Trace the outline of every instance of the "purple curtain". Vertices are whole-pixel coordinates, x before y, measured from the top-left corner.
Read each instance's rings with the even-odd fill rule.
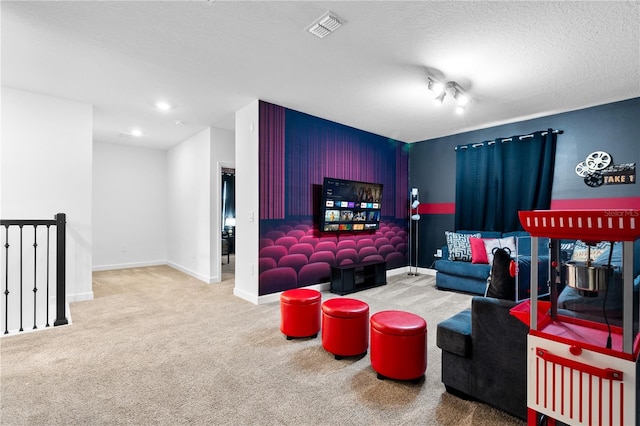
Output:
[[[408,154],[402,143],[326,120],[290,110],[286,110],[285,153],[286,166],[285,177],[285,196],[286,215],[291,216],[313,216],[314,186],[322,185],[324,176],[383,184],[382,216],[406,218],[406,211],[408,179]]]
[[[260,219],[284,219],[285,215],[284,190],[285,178],[285,108],[275,105],[260,101],[259,106],[259,163],[260,171],[259,176],[260,198]]]

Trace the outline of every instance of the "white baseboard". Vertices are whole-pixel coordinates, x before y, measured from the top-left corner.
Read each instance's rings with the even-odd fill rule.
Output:
[[[95,272],[114,270],[135,268],[166,265],[185,273],[204,282],[211,284],[221,282],[221,276],[206,277],[206,276],[174,263],[164,260],[157,260],[155,261],[138,262],[119,264],[103,265],[95,266],[91,269]]]
[[[397,268],[391,269],[386,271],[386,275],[389,276],[394,276],[403,274],[408,272],[408,267],[399,267],[401,268]]]
[[[409,274],[409,267],[407,266],[399,268],[392,269],[387,271],[387,276],[394,276],[404,274]],[[437,271],[433,269],[425,268],[417,268],[418,275],[426,275],[435,276]],[[410,271],[414,272],[416,271],[416,267],[412,267]]]
[[[417,270],[419,274],[434,276],[435,276],[437,271],[435,269],[425,268],[418,268]]]
[[[92,270],[95,272],[102,271],[124,269],[143,267],[154,266],[167,265],[167,260],[157,260],[155,261],[136,262],[119,264],[103,265],[93,266]]]
[[[261,296],[257,296],[249,293],[235,286],[234,291],[234,295],[254,304],[258,305],[260,304],[275,303],[280,301],[280,296],[283,292],[278,292],[265,295]],[[319,291],[329,291],[330,287],[330,282],[311,285],[303,288],[311,289]]]
[[[93,300],[94,296],[93,291],[89,291],[89,292],[78,293],[74,294],[68,294],[66,295],[67,303],[81,302],[82,301]]]
[[[235,286],[233,292],[234,295],[240,298],[249,302],[257,305],[258,303],[258,296],[255,295],[247,292]]]
[[[197,272],[191,270],[182,266],[169,261],[165,263],[165,264],[173,268],[193,277],[197,279],[206,283],[211,283],[211,278]]]

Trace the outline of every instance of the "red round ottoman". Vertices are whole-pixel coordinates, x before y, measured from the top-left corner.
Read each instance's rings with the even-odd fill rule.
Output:
[[[408,312],[392,310],[378,312],[371,317],[370,322],[371,326],[370,337],[371,341],[370,356],[372,368],[376,371],[379,379],[389,378],[393,379],[418,381],[425,374],[427,363],[427,351],[426,342],[427,326],[426,322],[422,317]]]
[[[301,337],[316,337],[320,329],[320,307],[321,295],[319,291],[308,289],[292,289],[283,292],[280,297],[281,323],[280,328],[281,332],[289,339]]]
[[[328,352],[334,355],[335,359],[340,359],[346,356],[353,356],[366,354],[368,347],[369,306],[364,302],[350,298],[336,298],[325,301],[322,305],[322,346]]]

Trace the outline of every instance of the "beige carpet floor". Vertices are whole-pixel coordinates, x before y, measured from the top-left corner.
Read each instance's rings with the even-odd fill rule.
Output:
[[[436,323],[470,305],[470,295],[435,290],[434,277],[399,275],[389,277],[387,285],[349,295],[369,303],[371,313],[387,309],[403,309],[423,316],[428,322],[428,366],[424,380],[416,384],[378,379],[370,366],[368,356],[338,360],[323,350],[320,338],[288,340],[279,332],[279,303],[255,305],[233,296],[234,275],[227,270],[222,283],[208,285],[166,266],[94,272],[94,300],[71,304],[72,325],[0,339],[1,425],[183,425],[477,425],[521,425],[525,423],[480,403],[464,400],[446,393],[440,379],[440,351],[435,344]],[[323,299],[339,296],[323,292]]]

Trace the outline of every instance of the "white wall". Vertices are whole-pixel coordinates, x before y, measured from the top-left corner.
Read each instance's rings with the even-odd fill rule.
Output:
[[[221,252],[220,217],[221,183],[218,168],[219,163],[234,165],[234,133],[227,130],[208,128],[167,151],[167,186],[168,212],[167,216],[168,230],[167,253],[168,264],[205,282],[212,283],[221,281],[220,256]]]
[[[168,236],[167,247],[168,263],[172,266],[201,280],[209,282],[210,278],[210,246],[211,232],[210,228],[211,216],[210,193],[211,172],[210,167],[211,129],[208,128],[167,151],[168,214]]]
[[[0,210],[2,219],[52,219],[56,213],[67,213],[66,254],[67,301],[93,299],[91,275],[92,261],[92,140],[93,110],[91,105],[3,87],[1,93]]]
[[[235,138],[236,160],[236,251],[235,259],[236,263],[234,295],[255,303],[259,303],[258,290],[259,222],[259,157],[258,153],[259,141],[259,103],[257,100],[236,112],[236,129]]]
[[[167,259],[167,153],[163,150],[143,148],[96,142],[93,147],[93,271],[165,264]]]

